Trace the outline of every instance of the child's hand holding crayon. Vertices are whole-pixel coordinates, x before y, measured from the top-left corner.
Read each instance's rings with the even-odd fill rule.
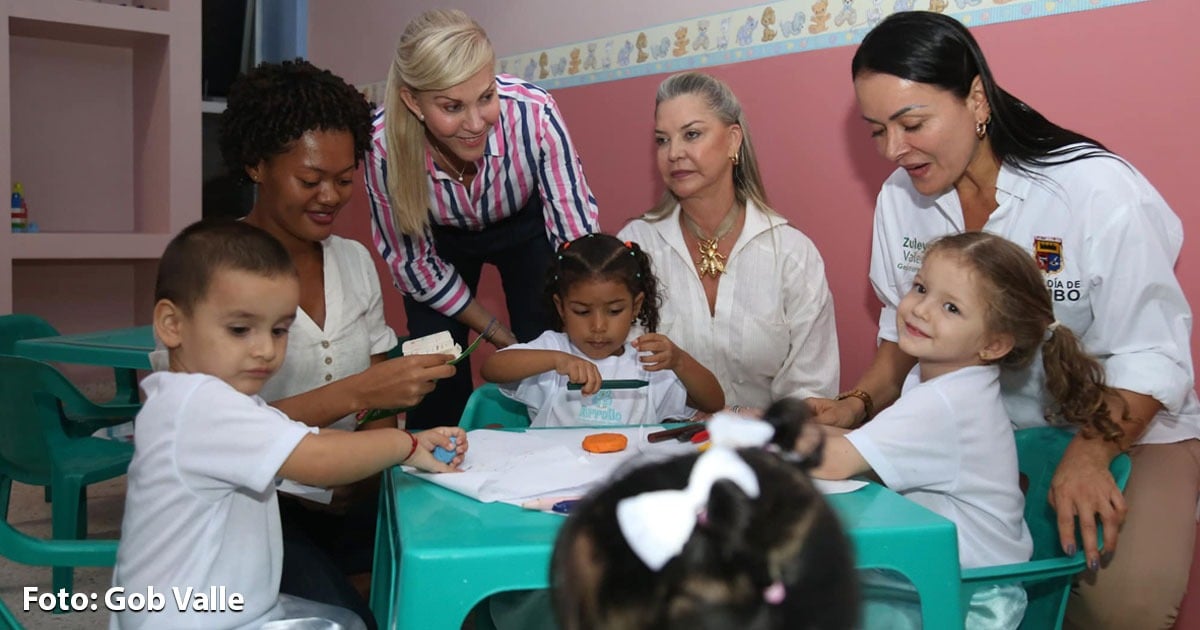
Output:
[[[563,352],[555,352],[554,369],[559,374],[567,376],[569,383],[576,383],[581,385],[581,393],[585,395],[592,395],[599,390],[602,380],[599,370],[595,364],[585,359]]]

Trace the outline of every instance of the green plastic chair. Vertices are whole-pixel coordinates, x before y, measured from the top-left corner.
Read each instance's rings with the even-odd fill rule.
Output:
[[[27,314],[0,315],[0,355],[14,355],[15,343],[20,340],[55,336],[61,334],[50,323],[38,316]],[[140,402],[136,370],[118,368],[114,368],[116,392],[109,404],[126,405]],[[71,418],[72,422],[66,425],[70,434],[74,436],[90,435],[100,429],[130,422],[136,414],[136,406],[134,413],[126,417],[116,417],[108,415],[96,418]]]
[[[1020,474],[1028,480],[1025,508],[1025,519],[1031,534],[1034,548],[1031,560],[1023,563],[963,570],[964,600],[968,598],[970,588],[991,584],[1023,583],[1028,596],[1028,604],[1020,629],[1025,630],[1061,629],[1073,577],[1086,568],[1086,558],[1082,549],[1072,556],[1064,555],[1060,545],[1056,514],[1046,499],[1055,470],[1074,434],[1058,427],[1037,427],[1015,431]],[[1110,470],[1119,488],[1123,490],[1130,474],[1131,462],[1127,455],[1121,454],[1110,463]]]
[[[508,397],[501,393],[498,384],[486,383],[475,389],[468,400],[458,427],[468,431],[481,428],[527,428],[531,422],[525,405]]]
[[[7,522],[12,481],[51,488],[52,531],[54,540],[85,539],[87,531],[86,486],[125,474],[133,454],[133,446],[123,442],[86,436],[74,436],[64,428],[63,417],[130,417],[136,413],[137,405],[101,406],[88,401],[65,377],[49,364],[19,357],[0,356],[0,454],[0,520]],[[70,566],[54,565],[52,583],[56,592],[60,587],[71,591],[73,572]]]
[[[115,540],[44,540],[31,537],[15,529],[5,519],[0,519],[0,555],[20,564],[40,566],[114,566],[116,557],[118,544]],[[0,627],[9,630],[21,630],[21,626],[12,612],[0,600]]]

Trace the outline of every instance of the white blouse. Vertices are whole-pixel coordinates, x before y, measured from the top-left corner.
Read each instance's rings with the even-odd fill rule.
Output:
[[[821,256],[810,239],[778,216],[770,216],[748,202],[744,226],[730,253],[718,288],[714,315],[710,315],[707,297],[682,235],[678,205],[662,220],[650,222],[637,218],[619,231],[618,238],[636,241],[650,256],[663,298],[659,330],[715,374],[725,393],[727,404],[763,407],[783,397],[832,397],[837,393],[840,367],[833,304]]]
[[[302,309],[297,309],[297,317],[289,332],[286,358],[282,367],[265,385],[259,395],[269,402],[300,394],[363,371],[369,367],[372,355],[385,353],[397,344],[397,336],[384,320],[381,290],[377,273],[367,249],[359,242],[334,236],[323,241],[326,314],[324,328],[319,327]],[[355,417],[351,413],[328,426],[351,431],[355,428]]]

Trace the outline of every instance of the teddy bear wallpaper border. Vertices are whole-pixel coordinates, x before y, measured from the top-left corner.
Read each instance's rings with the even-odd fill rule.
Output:
[[[1099,9],[1148,1],[1142,0],[783,0],[682,20],[567,45],[501,57],[497,61],[496,72],[515,75],[549,89],[605,82],[837,47],[856,45],[872,27],[894,12],[910,10],[932,10],[952,15],[969,27]],[[385,82],[381,81],[359,87],[370,101],[381,104]]]

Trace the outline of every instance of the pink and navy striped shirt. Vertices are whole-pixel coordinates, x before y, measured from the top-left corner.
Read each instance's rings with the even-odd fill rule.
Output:
[[[599,230],[597,205],[586,182],[581,165],[553,98],[543,89],[510,75],[496,76],[500,115],[496,125],[490,130],[478,174],[468,187],[437,166],[427,150],[424,164],[430,176],[430,223],[478,231],[519,211],[534,194],[541,194],[547,235],[552,247]],[[397,288],[450,318],[466,308],[473,296],[453,266],[439,257],[429,228],[420,236],[403,235],[394,224],[386,183],[386,149],[384,111],[381,107],[375,114],[371,150],[367,157],[366,182],[371,209],[373,242],[390,269]]]

